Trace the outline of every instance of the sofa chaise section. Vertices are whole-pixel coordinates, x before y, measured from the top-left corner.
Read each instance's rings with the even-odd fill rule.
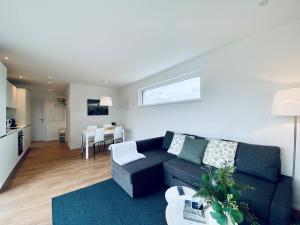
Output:
[[[129,163],[123,166],[121,166],[113,161],[112,162],[112,176],[115,181],[132,197],[138,197],[147,193],[155,188],[160,187],[163,183],[163,168],[162,163],[171,159],[177,157],[168,153],[161,147],[162,145],[163,138],[161,137],[141,141],[137,141],[137,149],[139,153],[142,153],[147,157],[142,159]]]

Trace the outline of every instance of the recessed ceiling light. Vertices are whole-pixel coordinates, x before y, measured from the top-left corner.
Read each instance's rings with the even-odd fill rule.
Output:
[[[21,75],[18,77],[21,79],[23,79],[23,76]]]
[[[268,4],[269,2],[269,0],[260,0],[259,4],[260,6],[264,6]]]
[[[10,59],[8,57],[4,57],[5,61],[6,60]]]
[[[48,84],[52,84],[52,82],[50,81],[48,81]]]

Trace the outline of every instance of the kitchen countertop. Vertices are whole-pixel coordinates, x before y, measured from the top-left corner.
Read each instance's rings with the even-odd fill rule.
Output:
[[[30,123],[29,125],[23,126],[19,126],[15,129],[8,129],[6,130],[6,134],[0,137],[1,138],[6,136],[17,132],[31,125]]]

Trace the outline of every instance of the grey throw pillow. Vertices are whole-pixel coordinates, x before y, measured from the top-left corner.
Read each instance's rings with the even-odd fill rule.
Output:
[[[208,142],[207,140],[201,139],[194,139],[187,137],[186,137],[183,145],[182,150],[178,156],[178,158],[180,158],[193,163],[198,164],[200,165],[204,156],[204,153],[206,149]]]

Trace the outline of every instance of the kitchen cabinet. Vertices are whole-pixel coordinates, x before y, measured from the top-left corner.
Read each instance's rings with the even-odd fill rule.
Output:
[[[13,133],[5,136],[1,138],[0,139],[0,147],[1,145],[0,152],[0,156],[1,154],[0,161],[0,188],[1,188],[15,167],[18,162],[20,157],[18,155],[18,131]]]
[[[7,80],[6,93],[6,106],[7,108],[11,108],[16,109],[17,105],[17,88],[8,81]]]
[[[31,144],[31,126],[28,126],[23,129],[24,135],[24,141],[23,139],[24,143],[23,141],[24,145],[24,151],[26,152],[29,148]]]
[[[24,155],[28,150],[31,144],[31,126],[27,126],[27,127],[17,129],[0,138],[0,156],[1,154],[0,161],[0,189],[1,189],[3,185],[20,160],[21,160]],[[18,133],[22,130],[23,132],[23,151],[21,155],[18,155]]]
[[[17,104],[16,109],[17,107],[16,114],[16,122],[18,126],[22,126],[25,127],[31,124],[31,102],[28,90],[21,88],[17,88]]]
[[[7,71],[6,67],[0,62],[0,137],[6,134],[6,87]]]

